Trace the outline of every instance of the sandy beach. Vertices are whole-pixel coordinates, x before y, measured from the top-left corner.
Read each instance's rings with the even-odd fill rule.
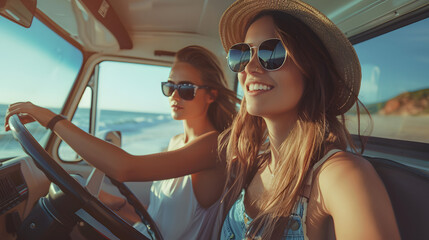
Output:
[[[417,116],[409,116],[387,115],[373,114],[375,115],[371,115],[374,123],[372,133],[369,135],[372,136],[386,138],[420,142],[429,143],[429,115]],[[347,120],[347,124],[349,131],[353,134],[357,134],[357,128],[355,127],[357,122],[357,116],[346,116]],[[362,115],[361,120],[362,128],[364,135],[368,135],[367,129],[369,120],[367,116]]]

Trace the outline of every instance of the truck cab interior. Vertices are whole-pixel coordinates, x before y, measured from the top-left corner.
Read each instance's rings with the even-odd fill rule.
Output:
[[[199,45],[213,51],[222,63],[230,88],[242,96],[242,90],[237,82],[236,74],[229,69],[225,60],[226,56],[219,37],[218,26],[221,15],[234,0],[0,0],[0,126],[5,124],[5,113],[9,105],[15,102],[29,101],[63,115],[85,131],[101,139],[118,145],[132,154],[140,155],[164,151],[171,137],[183,131],[181,123],[172,119],[168,102],[160,91],[160,82],[167,79],[176,52],[185,46]],[[354,45],[362,67],[362,84],[359,97],[371,114],[371,118],[362,118],[365,126],[359,131],[368,137],[363,155],[374,167],[385,185],[392,203],[402,239],[429,239],[429,75],[427,71],[429,64],[429,0],[303,0],[324,13],[339,27]],[[10,121],[13,131],[0,130],[0,238],[5,240],[20,239],[137,239],[162,239],[162,235],[143,207],[148,201],[151,182],[134,182],[120,183],[110,179],[89,164],[55,134],[36,123],[23,125],[16,116]],[[123,194],[132,202],[144,222],[150,230],[150,236],[143,235],[96,198],[100,189],[119,196]],[[345,116],[351,124],[358,119],[352,108]],[[358,141],[357,130],[350,127],[354,140]]]

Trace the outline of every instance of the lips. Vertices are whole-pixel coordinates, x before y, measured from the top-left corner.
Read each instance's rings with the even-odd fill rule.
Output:
[[[176,104],[172,104],[174,105],[171,105],[172,110],[177,111],[182,109],[184,108]]]

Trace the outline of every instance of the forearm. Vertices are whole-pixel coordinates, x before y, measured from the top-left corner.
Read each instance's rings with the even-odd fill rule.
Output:
[[[6,113],[5,122],[5,131],[11,130],[8,124],[8,120],[12,115],[17,114],[24,125],[35,120],[45,127],[49,126],[52,130],[81,156],[88,162],[108,175],[120,181],[124,181],[124,177],[128,170],[126,169],[129,165],[131,155],[122,150],[122,149],[95,137],[83,131],[69,121],[58,118],[55,119],[56,114],[46,108],[40,107],[29,102],[18,102],[10,105]]]
[[[130,160],[130,155],[120,148],[116,146],[91,135],[82,130],[67,120],[57,122],[52,130],[83,158],[85,160],[111,177],[119,181],[123,181],[127,171],[126,167],[130,165],[126,163]]]
[[[218,160],[217,145],[217,132],[211,132],[202,135],[190,142],[185,146],[176,150],[153,154],[135,157],[136,161],[128,161],[130,170],[126,175],[127,181],[149,181],[173,178],[199,172],[213,169],[223,162]]]
[[[52,130],[56,133],[74,149],[79,155],[91,164],[113,178],[121,182],[132,181],[148,181],[173,178],[206,170],[211,169],[217,166],[217,133],[215,132],[205,134],[178,150],[141,156],[136,156],[129,154],[120,148],[114,145],[88,134],[68,121],[59,121]]]

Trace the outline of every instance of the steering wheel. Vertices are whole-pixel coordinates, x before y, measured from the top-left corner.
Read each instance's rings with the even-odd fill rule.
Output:
[[[66,172],[34,138],[22,123],[17,115],[14,115],[9,118],[9,124],[13,135],[21,145],[25,152],[32,157],[36,164],[52,182],[56,184],[65,194],[76,202],[80,208],[74,213],[86,222],[91,221],[93,217],[102,226],[92,226],[102,233],[107,232],[103,227],[108,229],[114,236],[120,239],[130,239],[134,240],[149,239],[114,213],[102,203],[77,181]],[[158,228],[153,220],[139,201],[130,200],[130,195],[136,199],[134,195],[128,190],[124,184],[119,184],[121,192],[126,193],[127,200],[132,204],[135,209],[141,212],[141,215],[136,211],[142,219],[142,222],[148,227],[148,232],[152,232],[156,239],[163,239]],[[101,186],[100,174],[91,174],[87,182],[87,186],[98,188]],[[138,203],[139,207],[134,206]]]

